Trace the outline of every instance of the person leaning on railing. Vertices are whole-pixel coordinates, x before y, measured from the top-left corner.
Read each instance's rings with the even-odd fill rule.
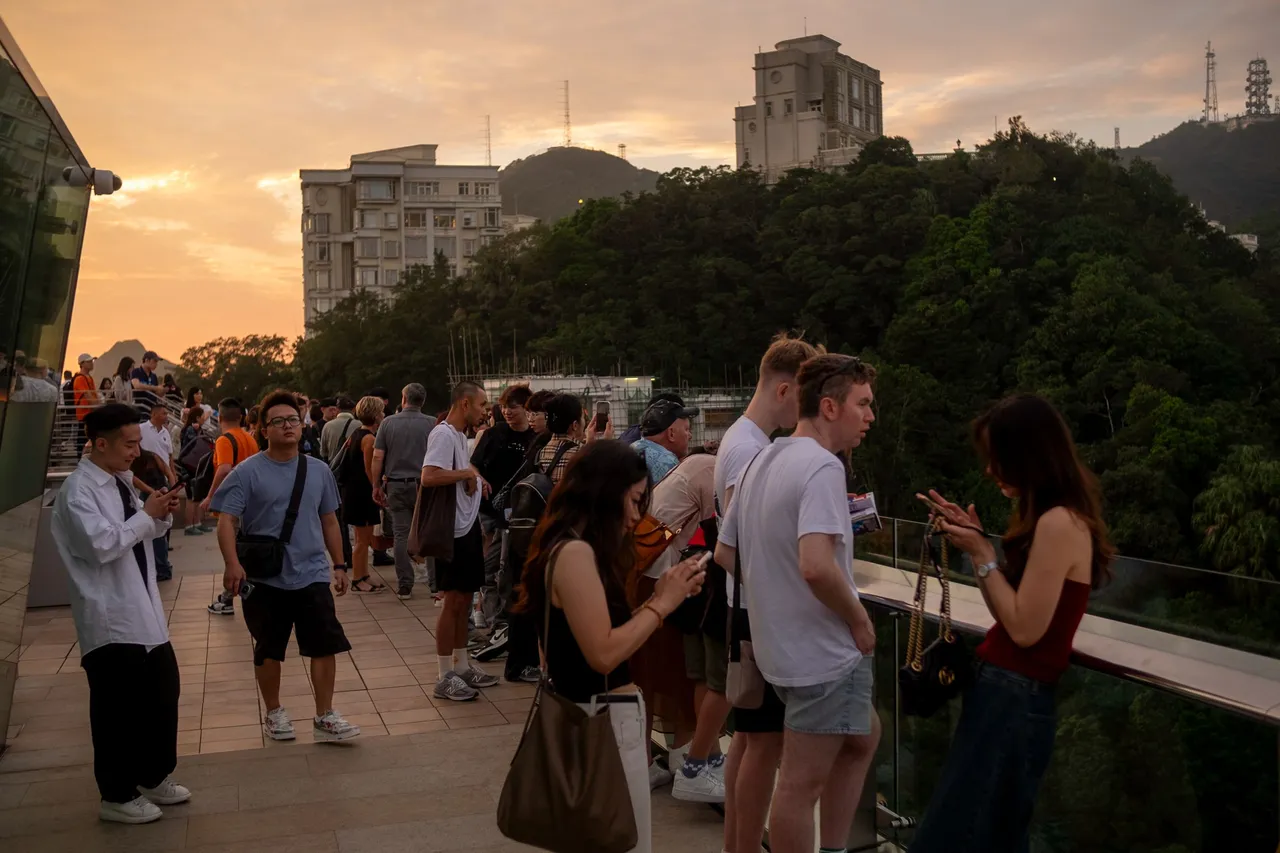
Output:
[[[1073,639],[1084,614],[1091,589],[1106,580],[1113,553],[1100,512],[1100,497],[1096,479],[1080,462],[1066,422],[1046,400],[1033,395],[1017,395],[1002,400],[974,423],[974,438],[989,475],[1016,507],[1002,542],[1006,561],[1002,566],[972,504],[965,510],[931,490],[929,500],[950,543],[971,557],[982,595],[996,622],[977,651],[979,662],[976,678],[964,697],[962,714],[942,773],[910,849],[911,853],[999,853],[1026,850],[1037,791],[1052,755],[1055,732],[1055,685],[1069,665]]]

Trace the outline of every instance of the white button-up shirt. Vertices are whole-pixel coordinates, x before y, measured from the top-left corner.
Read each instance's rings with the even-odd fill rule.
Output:
[[[69,578],[72,609],[81,656],[107,644],[139,644],[151,649],[169,641],[166,616],[156,585],[155,559],[151,540],[167,533],[171,520],[157,521],[143,511],[129,472],[115,476],[93,463],[86,454],[65,481],[55,499],[51,531]],[[126,522],[122,500],[115,481],[123,482],[138,511]],[[147,580],[145,584],[132,549],[138,543],[144,544]]]
[[[173,454],[172,436],[167,425],[163,424],[157,428],[149,421],[141,424],[141,440],[140,445],[143,450],[151,452],[159,456],[166,464],[170,462]]]

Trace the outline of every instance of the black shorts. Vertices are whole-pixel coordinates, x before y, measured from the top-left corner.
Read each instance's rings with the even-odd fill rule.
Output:
[[[453,560],[436,559],[436,574],[438,589],[442,592],[452,591],[473,594],[481,589],[485,580],[485,559],[481,526],[478,518],[465,536],[454,538],[454,547]]]
[[[733,712],[733,720],[734,730],[738,732],[761,733],[783,733],[786,707],[771,685],[765,684],[764,699],[760,707],[755,709],[745,709],[734,707]],[[737,614],[739,631],[743,640],[751,640],[750,627],[746,609],[738,609]]]
[[[250,595],[243,600],[243,616],[254,642],[254,664],[259,667],[266,659],[284,661],[291,632],[296,630],[299,652],[305,658],[323,658],[350,651],[351,646],[336,615],[333,595],[327,582],[319,582],[294,590],[281,589],[256,582]]]

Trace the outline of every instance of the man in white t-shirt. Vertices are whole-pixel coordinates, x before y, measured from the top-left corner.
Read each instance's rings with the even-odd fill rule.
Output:
[[[754,652],[759,669],[786,706],[783,757],[770,819],[771,836],[779,853],[813,851],[813,813],[822,798],[820,850],[843,850],[879,736],[879,721],[872,705],[874,627],[859,599],[852,572],[853,535],[848,510],[845,466],[837,456],[859,445],[875,418],[872,409],[874,369],[852,356],[820,355],[806,362],[798,373],[800,420],[792,437],[777,440],[756,457],[742,477],[721,530],[717,558],[722,565],[732,565],[741,548],[744,585],[749,592]]]
[[[489,493],[490,486],[471,465],[467,432],[480,426],[488,416],[488,402],[484,389],[472,382],[461,382],[453,389],[450,413],[429,433],[421,477],[422,487],[456,487],[457,493],[453,556],[451,560],[436,559],[437,586],[443,594],[442,609],[435,631],[439,671],[439,678],[434,691],[434,697],[456,701],[469,701],[478,698],[477,688],[492,687],[499,679],[482,671],[471,662],[467,651],[468,615],[474,595],[484,583],[484,547],[479,517],[481,498]]]
[[[804,362],[818,354],[818,350],[805,341],[782,334],[774,339],[761,361],[758,384],[744,415],[733,424],[721,441],[716,458],[714,481],[715,499],[721,518],[728,512],[739,480],[755,455],[768,446],[773,432],[795,429],[799,416],[797,373]],[[725,770],[725,850],[759,851],[777,769],[782,756],[784,706],[773,690],[766,690],[764,703],[757,709],[734,709],[734,734]],[[751,639],[744,594],[732,614],[739,634],[745,641]],[[733,563],[721,564],[727,573],[728,603],[733,611]]]

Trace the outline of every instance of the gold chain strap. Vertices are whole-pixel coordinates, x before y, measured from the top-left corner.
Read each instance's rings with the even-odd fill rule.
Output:
[[[942,594],[942,604],[940,611],[939,635],[949,642],[953,641],[948,575],[949,571],[949,557],[945,541],[942,545],[941,564],[934,563],[929,552],[929,537],[940,530],[941,519],[934,519],[922,538],[921,553],[918,567],[916,589],[908,637],[906,663],[915,673],[923,670],[923,656],[926,646],[924,635],[928,576],[933,573],[939,578]]]

